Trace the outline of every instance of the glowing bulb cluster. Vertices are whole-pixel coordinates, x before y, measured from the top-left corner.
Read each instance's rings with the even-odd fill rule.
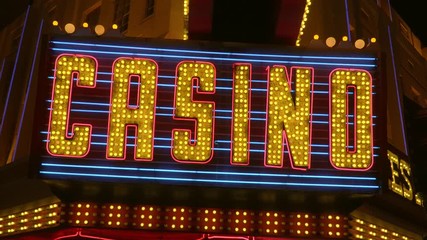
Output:
[[[221,210],[217,209],[201,209],[197,210],[197,221],[198,223],[196,228],[200,231],[207,232],[219,232],[223,230],[222,224],[223,222],[223,213]]]
[[[285,215],[282,213],[269,211],[259,212],[259,218],[260,220],[258,222],[259,226],[258,228],[259,232],[264,234],[271,235],[283,235],[285,231]]]
[[[246,234],[251,233],[254,231],[253,224],[254,226],[254,213],[252,212],[247,211],[243,210],[234,210],[228,212],[228,225],[227,230],[234,233]]]
[[[347,238],[348,218],[340,215],[325,214],[320,216],[321,221],[320,222],[320,233],[323,237],[328,238]]]
[[[120,228],[127,227],[128,225],[128,219],[130,210],[128,206],[119,204],[106,204],[101,207],[101,219],[100,224],[109,227]]]
[[[306,213],[293,213],[289,215],[289,221],[290,234],[293,236],[309,236],[314,235],[318,232],[316,232],[317,225],[316,218],[318,218],[314,215]]]
[[[134,216],[133,214],[134,221],[133,225],[137,227],[137,228],[148,229],[155,229],[160,227],[160,213],[161,209],[159,207],[153,206],[149,206],[142,205],[134,207]]]
[[[126,135],[128,126],[136,126],[136,131],[135,149],[134,158],[137,160],[151,160],[153,156],[154,140],[155,105],[157,78],[157,65],[154,61],[150,60],[135,58],[120,58],[115,61],[113,68],[113,75],[111,92],[110,119],[107,153],[107,158],[124,159],[126,156],[125,150],[126,146]],[[131,84],[131,77],[138,77],[137,106],[132,108],[129,103]]]
[[[304,30],[306,26],[306,21],[307,23],[309,13],[310,11],[310,7],[312,3],[311,0],[306,0],[306,3],[302,20],[301,25],[300,27],[298,36],[296,42],[296,46],[300,46],[301,39],[303,34],[304,34]]]
[[[0,217],[0,237],[31,231],[57,226],[59,224],[61,208],[58,203],[51,203],[53,204],[38,207],[32,209],[28,209],[21,212],[17,212]]]
[[[181,231],[187,231],[192,228],[192,219],[191,215],[192,213],[192,209],[183,207],[175,207],[173,208],[166,208],[165,225],[164,225],[168,230]]]
[[[377,225],[360,218],[354,217],[350,223],[352,230],[352,234],[355,239],[401,239],[405,240],[412,239],[418,239],[417,235],[412,236],[408,236],[400,231],[398,233],[399,228],[393,227],[395,228],[388,228],[384,226]]]
[[[372,78],[369,73],[363,70],[355,70],[337,70],[331,73],[330,82],[330,123],[330,142],[331,162],[337,169],[359,169],[363,170],[368,169],[372,166],[373,161],[372,136],[372,114],[371,110],[372,102]],[[350,126],[354,129],[354,144],[352,152],[348,149],[350,134],[349,130]],[[350,125],[348,120],[351,108],[354,108],[354,125]],[[349,100],[350,96],[354,98],[354,106],[350,106]],[[354,90],[353,95],[349,95],[349,88]]]
[[[250,117],[249,111],[250,101],[250,88],[251,66],[248,64],[240,64],[234,66],[233,93],[233,105],[234,105],[232,130],[231,163],[234,164],[249,164],[249,139],[250,125],[249,121]]]
[[[189,13],[189,1],[191,0],[184,0],[183,6],[184,22],[184,29],[183,40],[188,40],[188,29]]]
[[[77,86],[82,87],[91,88],[95,87],[97,66],[96,60],[92,57],[66,54],[67,55],[60,55],[56,60],[56,65],[51,107],[51,116],[47,146],[48,151],[53,155],[57,156],[82,157],[88,153],[91,130],[91,126],[87,124],[81,124],[73,123],[72,134],[68,134],[69,110],[73,85],[73,80],[77,77]]]
[[[283,66],[275,66],[270,69],[269,76],[268,99],[268,110],[267,133],[266,159],[265,161],[266,165],[275,166],[283,166],[283,139],[285,134],[285,136],[292,166],[298,168],[308,168],[310,161],[310,137],[311,121],[310,122],[311,101],[312,97],[310,92],[312,79],[312,69],[297,68],[295,81],[295,102],[291,92],[291,82],[287,75],[287,69]]]
[[[195,121],[194,139],[191,139],[191,131],[184,129],[173,129],[172,134],[173,141],[172,156],[178,161],[207,162],[212,158],[214,118],[215,105],[214,102],[193,101],[193,80],[198,82],[197,94],[210,94],[215,93],[215,67],[210,63],[184,61],[177,65],[177,72],[175,94],[175,102],[174,119]]]
[[[84,203],[74,203],[70,204],[70,209],[68,212],[69,218],[68,222],[70,225],[77,226],[91,226],[95,225],[97,218],[97,206],[96,204]]]

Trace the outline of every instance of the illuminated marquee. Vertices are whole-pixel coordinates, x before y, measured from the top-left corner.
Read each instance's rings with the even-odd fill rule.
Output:
[[[87,166],[110,160],[143,161],[150,164],[181,163],[189,168],[182,173],[194,174],[191,166],[195,163],[204,163],[207,168],[220,166],[226,170],[235,169],[249,165],[258,172],[285,172],[291,169],[336,173],[342,171],[351,172],[370,171],[377,156],[378,142],[375,125],[375,79],[372,74],[376,68],[376,58],[366,55],[354,57],[343,55],[336,56],[279,54],[257,54],[203,50],[175,49],[170,46],[156,47],[98,44],[76,41],[51,41],[54,64],[51,79],[51,98],[47,100],[48,108],[47,131],[42,129],[40,133],[47,150],[41,173],[55,175],[49,168],[57,164],[66,164],[54,158],[86,159]]]
[[[390,190],[408,200],[413,202],[418,205],[424,206],[424,200],[421,193],[416,193],[413,182],[412,177],[413,177],[411,165],[408,161],[403,158],[401,153],[393,148],[393,150],[387,150],[387,157],[389,161],[390,167],[390,176],[388,180],[388,186]],[[399,152],[400,158],[398,155]]]
[[[52,109],[50,113],[49,130],[47,150],[51,155],[58,156],[83,157],[88,153],[90,146],[91,126],[87,124],[73,124],[72,134],[68,134],[69,114],[70,110],[69,108],[72,91],[72,78],[76,76],[79,80],[76,86],[85,87],[96,87],[96,81],[95,77],[96,73],[96,61],[93,57],[85,56],[71,56],[63,55],[58,57],[56,64],[56,80],[52,94]]]
[[[110,107],[110,113],[108,133],[107,158],[125,159],[126,130],[130,126],[136,126],[136,139],[134,159],[152,159],[154,132],[157,65],[153,60],[135,58],[119,59],[114,62]],[[371,92],[370,88],[371,78],[365,70],[351,69],[341,69],[333,72],[330,80],[331,92],[331,161],[335,166],[366,170],[372,165]],[[313,69],[296,68],[296,96],[294,101],[291,93],[291,89],[286,67],[275,66],[271,68],[269,76],[267,123],[266,132],[267,139],[266,158],[266,166],[283,166],[283,139],[286,139],[292,166],[308,168],[310,155],[309,147],[311,140],[310,132],[311,128],[310,119],[312,106],[310,89]],[[208,162],[213,154],[215,102],[193,101],[193,86],[197,86],[196,92],[200,94],[215,93],[215,69],[212,63],[186,61],[178,64],[176,78],[174,118],[195,122],[195,130],[181,129],[172,131],[172,156],[176,161],[197,162]],[[76,72],[78,85],[95,85],[94,76],[97,71],[94,57],[84,57],[77,55],[61,55],[56,61],[57,65],[52,105],[50,125],[52,134],[48,135],[47,148],[55,155],[70,157],[84,157],[87,153],[90,145],[91,125],[86,126],[81,130],[77,127],[73,129],[75,136],[68,136],[67,132],[69,119],[68,114],[72,90],[71,79]],[[241,159],[239,152],[248,152],[239,148],[247,142],[248,128],[245,135],[236,129],[248,124],[247,113],[250,107],[248,98],[250,89],[243,85],[239,87],[238,80],[232,93],[238,93],[240,97],[233,100],[237,103],[242,102],[247,104],[236,104],[239,109],[233,109],[233,131],[232,148],[237,147],[237,151],[232,149],[231,163],[248,162],[249,158]],[[356,98],[354,102],[356,123],[354,125],[355,130],[353,150],[349,151],[348,110],[348,88],[361,89],[355,92]],[[138,103],[134,107],[129,104],[130,77],[138,76]],[[87,124],[76,124],[81,127]],[[64,93],[59,89],[65,89]]]

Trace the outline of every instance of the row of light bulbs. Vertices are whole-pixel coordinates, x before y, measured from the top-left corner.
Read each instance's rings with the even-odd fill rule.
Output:
[[[373,37],[367,40],[361,39],[357,39],[357,40],[353,42],[354,47],[358,49],[362,49],[373,44],[377,42],[377,38]],[[332,48],[337,46],[337,39],[334,37],[329,37],[325,39],[325,42],[324,42],[327,47]],[[341,39],[342,42],[349,42],[349,40],[348,36],[343,36]],[[316,41],[320,41],[320,36],[316,34],[316,35],[313,36],[313,40]]]
[[[366,41],[363,39],[358,39],[353,43],[355,48],[360,49],[362,49],[366,47],[371,44],[376,43],[377,39],[373,37]],[[68,34],[73,34],[76,30],[76,26],[72,23],[68,23],[64,25],[64,31]],[[105,34],[106,30],[104,26],[99,24],[93,28],[93,30],[97,36],[101,36],[101,35]],[[337,44],[337,39],[334,37],[329,37],[324,40],[326,41],[325,42],[326,46],[331,48],[336,46]],[[52,22],[52,26],[59,27],[59,23],[56,19]],[[349,40],[348,36],[344,36],[340,39],[344,42],[348,42]],[[114,24],[110,27],[114,30],[118,30],[118,24]],[[316,41],[320,40],[320,38],[318,34],[314,35],[313,40],[317,40]],[[89,24],[85,21],[82,25],[83,28],[88,28]]]
[[[75,33],[76,29],[76,26],[72,23],[67,23],[63,26],[63,30],[68,34],[71,34]],[[99,24],[98,24],[92,29],[97,36],[100,36],[106,33],[106,29],[103,25]],[[60,27],[59,24],[60,23],[56,20],[55,19],[52,23],[53,26],[56,27]],[[89,28],[89,24],[86,22],[85,21],[82,25],[82,27],[86,29]],[[114,30],[116,30],[118,29],[118,25],[116,24],[114,24],[110,27]]]
[[[363,49],[371,44],[376,43],[377,39],[373,37],[366,41],[363,39],[358,39],[353,43],[355,48],[359,49]],[[73,34],[76,30],[76,26],[72,23],[68,23],[64,25],[64,31],[68,34]],[[104,26],[99,24],[93,28],[93,30],[97,36],[101,36],[101,35],[105,34],[106,30]],[[326,46],[331,48],[336,46],[337,44],[337,39],[334,37],[328,37],[325,41]],[[58,27],[59,27],[59,22],[55,19],[52,23],[53,26]],[[317,41],[321,40],[318,34],[314,35],[313,40]],[[343,41],[341,42],[348,42],[349,40],[347,36],[343,36],[341,40]],[[114,31],[118,29],[118,25],[114,23],[111,27]],[[89,24],[85,21],[82,25],[83,28],[88,28]]]

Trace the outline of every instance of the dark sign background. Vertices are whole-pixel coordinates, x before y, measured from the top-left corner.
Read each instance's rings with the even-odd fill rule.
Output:
[[[52,38],[47,46],[46,53],[47,64],[42,72],[47,73],[40,82],[38,119],[40,128],[36,131],[33,152],[38,153],[40,162],[38,174],[41,178],[51,181],[61,181],[67,183],[84,180],[86,185],[115,183],[159,185],[214,187],[237,189],[283,189],[306,192],[332,192],[373,193],[379,190],[376,167],[364,172],[356,171],[341,171],[333,168],[329,160],[329,89],[328,84],[331,71],[337,68],[363,69],[369,71],[373,77],[374,127],[374,161],[377,163],[383,153],[381,148],[385,134],[381,128],[384,104],[380,105],[381,97],[380,85],[377,78],[380,74],[377,67],[378,59],[375,54],[360,51],[355,53],[340,51],[312,51],[289,48],[274,48],[270,46],[225,44],[221,45],[210,45],[203,42],[149,41],[113,41],[105,39],[65,38]],[[267,84],[267,66],[286,65],[289,71],[292,66],[313,67],[314,83],[312,128],[311,169],[302,171],[292,169],[285,152],[284,168],[266,168],[264,162]],[[158,77],[154,151],[154,159],[150,162],[133,160],[133,148],[134,134],[128,134],[127,160],[107,160],[105,156],[107,128],[108,124],[112,65],[114,60],[119,57],[135,57],[152,59],[158,63]],[[195,99],[212,101],[216,103],[215,122],[215,141],[213,158],[208,164],[185,164],[174,161],[171,156],[171,133],[173,128],[195,129],[192,122],[172,119],[175,75],[177,64],[184,60],[204,61],[214,63],[216,70],[216,94],[202,96],[195,94]],[[74,83],[69,125],[76,123],[93,124],[90,153],[83,159],[50,156],[46,150],[46,146],[52,85],[54,74],[54,63],[57,56],[63,53],[89,55],[98,59],[97,87],[92,89],[77,88]],[[230,141],[232,109],[232,71],[234,63],[252,63],[250,142],[250,162],[248,166],[236,166],[230,164]]]

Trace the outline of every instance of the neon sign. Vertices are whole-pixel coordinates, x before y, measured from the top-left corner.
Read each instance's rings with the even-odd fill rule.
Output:
[[[410,201],[414,201],[418,206],[424,206],[424,202],[423,198],[420,193],[416,193],[414,189],[414,185],[412,179],[412,169],[410,164],[408,161],[397,155],[398,151],[392,150],[394,151],[388,150],[387,155],[389,161],[391,174],[390,178],[388,180],[388,185],[390,190],[406,199]]]
[[[157,69],[157,63],[152,59],[129,58],[117,58],[112,69],[112,83],[110,99],[110,112],[106,153],[107,159],[125,159],[126,138],[127,128],[134,127],[136,134],[134,160],[149,160],[153,158]],[[368,170],[372,165],[372,120],[371,76],[364,69],[336,69],[330,75],[330,122],[331,162],[335,167],[347,170]],[[313,69],[296,67],[290,71],[296,74],[295,101],[291,93],[290,79],[285,66],[273,66],[268,68],[269,74],[268,87],[265,166],[283,166],[283,139],[287,143],[292,166],[296,168],[308,169],[310,164],[311,121],[312,109],[311,93]],[[172,129],[171,155],[177,162],[206,163],[210,161],[213,155],[215,102],[194,101],[193,93],[195,85],[197,94],[215,94],[215,66],[210,62],[186,61],[177,64],[174,101],[174,119],[194,122],[195,130],[183,129]],[[96,59],[90,56],[64,54],[57,57],[51,112],[47,149],[53,155],[69,157],[85,157],[90,149],[91,124],[73,123],[71,136],[67,133],[73,85],[71,83],[74,75],[77,79],[76,87],[95,87]],[[248,113],[250,109],[249,98],[248,79],[250,67],[237,62],[233,72],[234,78],[243,81],[236,81],[233,90],[234,95],[239,94],[239,98],[234,97],[234,102],[238,109],[233,109],[233,129],[232,148],[237,147],[237,151],[231,148],[231,163],[249,162],[248,155],[242,158],[248,150],[240,148],[248,143]],[[348,88],[354,88],[355,129],[353,150],[349,151]],[[129,100],[132,76],[138,77],[137,105],[131,106]]]
[[[127,45],[54,40],[49,44],[52,51],[52,73],[49,77],[50,96],[45,98],[46,123],[39,133],[46,150],[42,155],[42,174],[61,176],[108,177],[102,172],[88,173],[95,169],[103,169],[100,161],[111,164],[109,170],[120,171],[114,167],[122,161],[138,168],[147,166],[147,175],[142,178],[163,181],[184,181],[196,178],[202,182],[211,183],[202,172],[194,170],[202,163],[208,175],[224,176],[218,183],[235,183],[276,185],[271,178],[288,176],[279,174],[295,170],[309,171],[316,176],[334,176],[339,172],[346,172],[353,177],[373,176],[372,167],[378,154],[380,136],[375,135],[378,118],[375,114],[377,91],[375,72],[377,59],[368,54],[351,56],[341,53],[329,57],[318,53],[307,54],[289,53],[250,53],[246,51],[224,52],[210,49],[198,50],[186,47]],[[337,181],[330,178],[325,186],[358,186],[337,175]],[[154,177],[149,174],[152,168],[186,177]],[[308,178],[295,186],[317,186]],[[178,163],[182,171],[165,166]],[[256,174],[260,174],[265,180],[255,181]],[[368,177],[360,181],[371,181],[375,179]],[[218,173],[218,166],[223,172],[231,175]],[[68,163],[58,159],[71,159]],[[61,166],[63,171],[52,169]],[[116,175],[126,179],[128,175]],[[241,181],[243,175],[249,179]],[[334,185],[340,181],[346,183]]]

